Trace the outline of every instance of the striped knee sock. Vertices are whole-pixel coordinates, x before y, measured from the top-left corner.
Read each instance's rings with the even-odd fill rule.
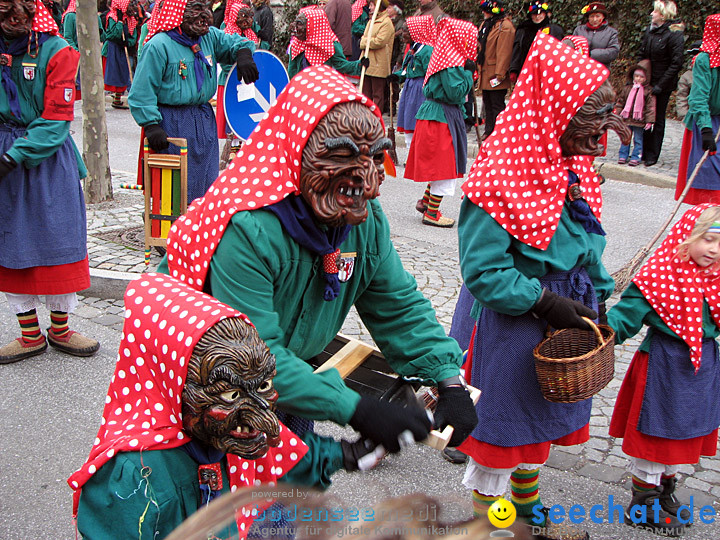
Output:
[[[515,507],[519,516],[528,516],[532,514],[532,508],[541,503],[539,495],[539,468],[530,470],[516,469],[511,475],[511,501]]]
[[[649,491],[656,488],[657,486],[653,484],[645,482],[640,479],[634,475],[632,475],[632,485],[633,489],[637,492],[644,492]]]
[[[430,195],[430,184],[428,183],[422,199],[424,205],[427,206],[429,205]]]
[[[437,219],[439,214],[439,207],[443,198],[444,197],[430,194],[429,199],[427,213],[431,218]]]
[[[43,338],[40,328],[37,314],[35,308],[27,312],[18,314],[16,315],[21,328],[22,339],[27,344],[36,344],[44,339]]]
[[[487,515],[489,507],[496,501],[502,497],[498,496],[494,496],[484,495],[477,491],[478,490],[473,490],[472,494],[473,508],[473,517],[483,517]]]
[[[59,337],[63,337],[67,334],[69,330],[68,323],[68,312],[50,311],[51,319],[51,329],[54,336]]]

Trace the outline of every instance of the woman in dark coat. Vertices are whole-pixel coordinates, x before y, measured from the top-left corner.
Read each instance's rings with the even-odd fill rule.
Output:
[[[519,24],[516,30],[515,39],[513,45],[512,55],[509,72],[509,77],[512,83],[515,82],[524,62],[531,45],[537,33],[541,31],[554,37],[561,41],[565,34],[563,29],[558,25],[551,22],[548,2],[541,0],[534,0],[530,2],[527,11],[527,19]]]
[[[664,136],[666,111],[671,94],[676,88],[680,70],[683,64],[684,36],[683,31],[684,25],[673,22],[677,14],[677,7],[673,1],[656,0],[651,15],[651,23],[646,31],[641,44],[637,60],[650,60],[651,68],[651,74],[650,83],[653,88],[653,93],[656,97],[656,121],[653,130],[645,131],[643,149],[643,160],[646,167],[654,166],[658,162]]]

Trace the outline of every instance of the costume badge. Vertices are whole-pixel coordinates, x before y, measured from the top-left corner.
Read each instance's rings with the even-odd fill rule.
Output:
[[[64,98],[67,103],[71,102],[73,98],[73,89],[71,88],[65,88],[64,91]]]
[[[221,466],[218,462],[213,464],[201,464],[198,468],[198,479],[200,485],[208,485],[212,491],[222,490],[223,486]]]
[[[347,282],[351,277],[353,273],[355,262],[357,255],[356,251],[351,253],[340,253],[340,255],[337,264],[339,270],[338,273],[338,278],[340,282]]]
[[[35,76],[36,64],[33,64],[23,63],[23,75],[26,80],[34,80]]]

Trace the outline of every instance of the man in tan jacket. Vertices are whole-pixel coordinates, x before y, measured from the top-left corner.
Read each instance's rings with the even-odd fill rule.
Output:
[[[382,112],[385,107],[385,88],[387,84],[387,78],[391,72],[391,60],[395,31],[393,23],[386,10],[389,4],[389,0],[379,0],[380,4],[375,22],[372,26],[368,23],[360,43],[361,50],[364,52],[369,42],[369,51],[368,55],[370,64],[366,71],[362,89],[362,93],[371,98]],[[375,2],[371,0],[367,3],[372,14],[375,8]]]

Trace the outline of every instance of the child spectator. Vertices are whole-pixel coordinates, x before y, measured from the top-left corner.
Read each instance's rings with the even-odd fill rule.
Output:
[[[634,147],[630,155],[630,144],[620,146],[618,163],[623,164],[627,163],[631,166],[636,166],[640,164],[640,159],[642,155],[644,130],[652,129],[655,119],[655,113],[656,99],[652,92],[647,69],[643,65],[639,64],[634,66],[629,70],[625,87],[619,93],[616,105],[616,109],[621,111],[620,115],[633,133]]]
[[[632,499],[625,513],[625,523],[646,528],[672,530],[679,536],[691,517],[690,511],[682,506],[674,494],[678,465],[698,463],[700,456],[716,455],[720,417],[720,363],[716,339],[720,333],[720,206],[706,203],[688,210],[653,255],[637,274],[617,305],[608,312],[608,323],[616,332],[616,342],[620,343],[638,333],[644,324],[649,327],[646,337],[635,354],[619,391],[609,429],[610,436],[623,438],[622,450],[631,457],[629,469],[632,474]],[[653,509],[658,500],[662,510]]]

